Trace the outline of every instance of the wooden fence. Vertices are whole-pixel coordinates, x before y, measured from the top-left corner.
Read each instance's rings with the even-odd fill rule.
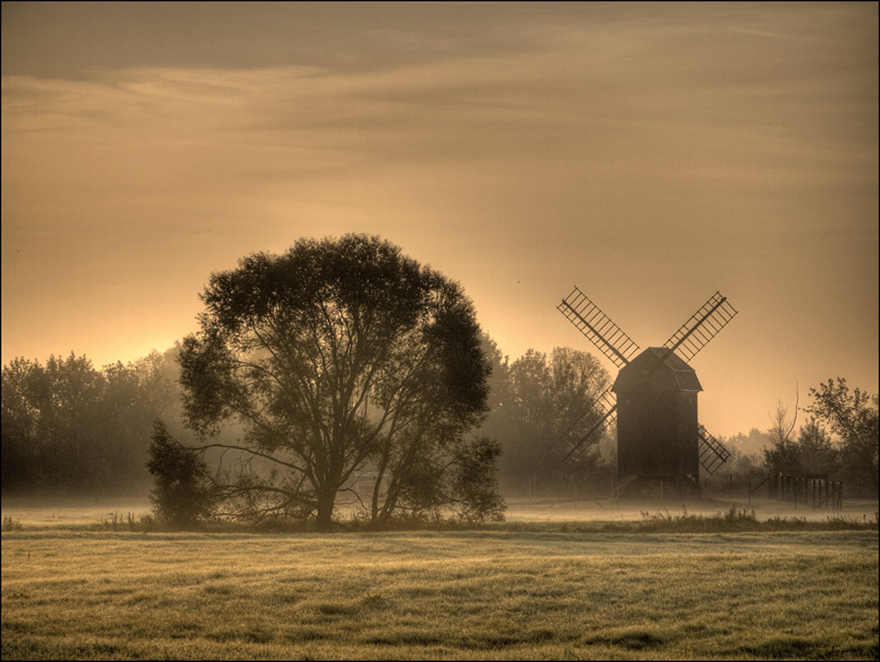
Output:
[[[753,487],[749,480],[748,497],[751,506],[751,496],[766,484],[766,496],[771,499],[792,502],[796,509],[799,505],[816,509],[842,510],[842,494],[843,486],[842,482],[829,480],[825,477],[806,477],[775,474],[769,476]]]

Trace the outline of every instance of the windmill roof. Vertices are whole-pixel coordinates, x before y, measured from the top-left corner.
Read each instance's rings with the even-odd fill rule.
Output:
[[[620,370],[611,390],[616,393],[626,392],[647,382],[655,389],[663,391],[683,391],[698,392],[703,390],[694,370],[676,354],[663,347],[648,347]]]

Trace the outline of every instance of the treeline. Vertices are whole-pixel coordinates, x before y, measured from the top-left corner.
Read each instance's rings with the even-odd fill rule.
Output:
[[[797,476],[826,475],[831,479],[844,481],[849,496],[877,497],[878,493],[878,445],[880,441],[880,396],[862,391],[857,387],[851,390],[843,378],[836,378],[809,390],[811,401],[808,406],[798,409],[789,417],[788,408],[780,402],[772,419],[773,424],[767,433],[769,444],[762,452],[763,463],[769,473]],[[797,429],[798,412],[804,412],[809,418]],[[832,439],[831,432],[837,437],[836,441]]]
[[[4,492],[43,492],[55,494],[114,494],[144,492],[150,480],[145,465],[153,421],[174,411],[178,404],[176,348],[162,354],[155,352],[126,366],[119,362],[96,369],[88,358],[71,353],[66,359],[52,356],[42,365],[38,360],[16,359],[2,369],[2,484]]]
[[[179,346],[125,365],[119,362],[96,370],[85,356],[51,357],[44,363],[17,358],[2,370],[2,485],[5,493],[41,491],[74,494],[145,493],[151,482],[146,466],[153,422],[160,418],[176,431],[182,431],[178,356]],[[533,484],[562,492],[574,487],[583,493],[608,494],[617,471],[613,430],[598,438],[578,462],[561,463],[549,450],[555,438],[611,384],[611,376],[591,353],[559,347],[546,354],[530,350],[512,363],[486,334],[482,346],[492,365],[489,415],[475,434],[497,439],[503,450],[498,462],[499,485],[503,494],[525,494]],[[793,475],[826,474],[833,479],[846,481],[848,495],[877,496],[877,396],[850,390],[840,378],[810,391],[813,402],[802,410],[811,416],[798,430],[781,404],[771,427],[720,439],[733,455],[719,474],[742,482],[775,473]]]
[[[838,378],[809,391],[813,402],[790,413],[781,402],[770,417],[772,424],[767,430],[751,429],[749,433],[718,438],[732,455],[718,473],[706,482],[718,486],[733,484],[739,486],[749,481],[757,482],[772,474],[803,477],[820,477],[843,482],[847,496],[869,498],[878,496],[878,395],[866,393],[857,388],[850,390],[844,379]],[[806,419],[799,427],[797,421],[806,414]]]
[[[613,428],[595,441],[578,462],[562,463],[548,450],[555,438],[611,384],[610,376],[593,355],[568,348],[556,348],[548,355],[531,350],[511,363],[488,337],[483,346],[493,365],[491,400],[492,409],[481,431],[501,441],[503,452],[499,462],[499,482],[505,494],[522,493],[536,484],[559,493],[570,493],[575,486],[580,493],[609,494],[616,474],[616,446]],[[810,402],[790,415],[781,403],[766,430],[753,429],[748,433],[719,439],[732,454],[713,480],[731,480],[743,483],[777,473],[796,476],[821,475],[844,482],[849,496],[872,497],[878,496],[878,395],[851,388],[839,377],[809,390]],[[797,411],[809,417],[799,428]]]
[[[2,371],[2,483],[4,492],[43,492],[73,494],[145,493],[152,481],[146,467],[154,420],[161,419],[184,439],[188,436],[181,421],[178,346],[160,354],[156,352],[127,365],[116,363],[97,370],[88,358],[71,353],[65,360],[52,356],[43,364],[36,360],[15,359]],[[598,446],[579,463],[560,464],[547,450],[562,430],[611,384],[611,378],[595,356],[568,348],[557,348],[547,355],[531,350],[511,363],[488,336],[483,335],[483,348],[492,363],[490,413],[475,435],[498,439],[503,450],[498,466],[500,488],[510,494],[532,479],[557,486],[575,476],[586,486],[600,478],[609,484],[614,470],[613,442],[606,436],[601,454]]]
[[[497,439],[503,450],[498,464],[500,489],[507,494],[527,494],[531,486],[539,485],[546,489],[562,492],[572,489],[577,483],[577,489],[600,492],[610,491],[616,469],[614,437],[607,434],[590,439],[590,447],[575,460],[564,463],[550,449],[556,438],[612,384],[611,376],[596,357],[586,352],[559,346],[547,354],[530,349],[521,357],[511,362],[488,336],[484,336],[484,349],[492,364],[490,400],[491,411],[478,433]]]
[[[813,475],[826,475],[833,480],[843,480],[843,476],[839,445],[833,442],[830,436],[818,422],[814,420],[800,428],[795,438],[791,435],[785,444],[785,450],[781,453],[771,438],[773,431],[752,428],[748,434],[740,433],[727,437],[718,437],[720,441],[731,454],[727,461],[711,479],[704,477],[704,482],[723,484],[731,478],[738,485],[750,481],[760,481],[769,474],[780,474],[800,476]]]

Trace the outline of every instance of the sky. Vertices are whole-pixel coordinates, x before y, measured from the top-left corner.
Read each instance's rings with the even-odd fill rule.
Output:
[[[739,313],[691,362],[704,388],[699,400],[700,420],[716,437],[769,428],[777,406],[810,405],[809,389],[837,376],[870,393],[878,392],[878,3],[868,3],[47,3],[2,2],[2,362],[84,354],[98,367],[163,351],[197,329],[200,296],[212,272],[236,268],[239,258],[257,251],[282,253],[302,237],[338,237],[350,232],[378,235],[459,283],[474,303],[479,323],[512,362],[527,351],[569,347],[594,352],[613,376],[617,371],[555,307],[576,285],[643,348],[661,345],[718,290]]]

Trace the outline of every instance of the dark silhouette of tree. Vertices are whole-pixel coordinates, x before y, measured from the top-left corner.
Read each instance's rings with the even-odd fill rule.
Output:
[[[208,473],[206,464],[199,453],[185,447],[170,435],[162,421],[155,421],[153,429],[152,439],[149,449],[148,471],[154,476],[155,484],[150,496],[158,520],[164,524],[183,529],[190,528],[211,516],[217,496],[217,491]]]
[[[832,432],[841,438],[840,457],[843,469],[851,480],[872,492],[875,497],[878,493],[878,416],[878,394],[872,395],[857,388],[850,392],[845,379],[837,378],[820,385],[818,389],[810,388],[810,394],[814,400],[813,405],[805,409],[830,426]]]
[[[497,441],[486,437],[481,437],[471,443],[462,444],[456,448],[452,461],[456,468],[453,481],[451,501],[459,506],[458,515],[463,521],[473,524],[485,521],[502,521],[506,506],[499,494],[496,472],[496,461],[501,452],[501,446]]]
[[[203,449],[218,447],[239,453],[240,463],[224,482],[229,512],[242,517],[300,519],[313,516],[319,530],[330,527],[338,491],[357,473],[369,467],[376,475],[375,490],[363,505],[371,526],[384,527],[396,513],[415,513],[453,503],[423,502],[414,486],[454,481],[455,455],[461,452],[464,436],[485,415],[490,367],[480,347],[480,333],[472,306],[459,285],[402,254],[399,248],[377,237],[349,234],[338,240],[302,239],[283,255],[260,253],[243,258],[236,270],[214,273],[202,297],[206,308],[199,318],[201,331],[184,339],[180,360],[187,425],[204,438],[215,435],[223,422],[238,421],[245,431],[239,444],[204,444]],[[430,489],[426,492],[441,500],[449,492]]]
[[[163,374],[165,359],[156,352],[124,367],[120,362],[96,371],[89,359],[72,353],[66,358],[51,357],[44,363],[17,358],[2,368],[2,404],[3,488],[5,492],[44,490],[55,492],[92,494],[130,492],[145,485],[149,477],[144,466],[144,457],[149,443],[152,420],[166,412],[173,403],[177,390],[173,382]]]
[[[44,440],[40,430],[40,409],[36,390],[42,376],[42,368],[38,363],[16,358],[2,369],[2,416],[0,420],[0,438],[2,442],[2,485],[5,492],[37,488]]]
[[[800,428],[797,443],[800,449],[800,462],[803,469],[807,474],[826,474],[831,475],[835,474],[838,468],[838,451],[835,447],[830,436],[815,417],[811,417],[809,421]]]

